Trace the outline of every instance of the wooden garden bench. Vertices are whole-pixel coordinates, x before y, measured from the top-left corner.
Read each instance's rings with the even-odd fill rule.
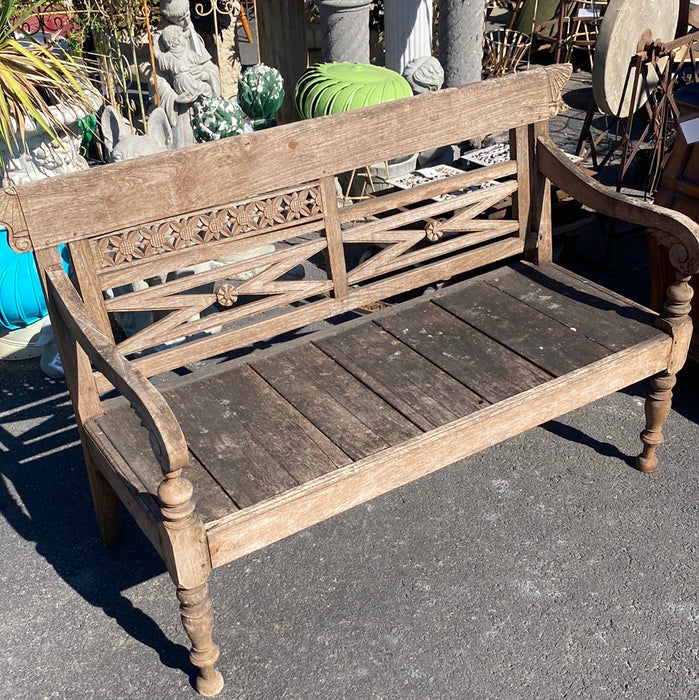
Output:
[[[548,123],[560,104],[560,90],[571,73],[568,66],[551,66],[480,83],[112,165],[2,192],[0,216],[16,251],[35,251],[80,433],[101,536],[106,545],[118,540],[118,501],[126,506],[165,562],[175,584],[200,692],[211,696],[222,688],[207,582],[212,569],[642,379],[651,378],[638,469],[653,472],[676,373],[685,360],[691,330],[689,277],[699,269],[699,228],[686,216],[610,192],[579,171],[548,137]],[[677,272],[660,316],[553,264],[550,182],[594,210],[654,229]],[[393,189],[340,207],[334,176],[371,164],[505,130],[510,132],[511,159],[404,190]],[[119,335],[115,313],[152,311],[155,322],[128,338]],[[57,245],[69,247],[72,274],[65,274]],[[302,265],[327,274],[289,274]],[[196,274],[167,277],[186,267]],[[167,280],[145,288],[136,281]],[[128,293],[107,294],[119,286]]]

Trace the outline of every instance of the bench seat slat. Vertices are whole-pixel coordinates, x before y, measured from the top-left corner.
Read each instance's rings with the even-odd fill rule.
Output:
[[[426,304],[384,317],[377,321],[379,325],[490,403],[494,403],[549,380],[551,375],[510,351],[487,336],[477,331],[434,303]]]
[[[414,436],[420,432],[419,428],[393,409],[377,395],[316,347],[309,344],[294,348],[292,352],[278,354],[268,359],[254,361],[252,365],[275,389],[355,460]]]
[[[589,338],[526,304],[481,281],[456,294],[436,300],[436,303],[509,349],[555,376],[559,376],[606,356],[610,351]]]
[[[255,372],[246,364],[232,372],[212,375],[203,387],[212,399],[219,403],[224,432],[229,421],[235,421],[299,483],[313,479],[337,467],[353,461],[277,393]],[[187,402],[190,389],[184,388],[164,392],[165,397],[173,405],[176,415]]]
[[[196,391],[191,387],[186,391],[169,394],[168,399],[187,439],[191,450],[223,488],[241,508],[279,494],[293,487],[298,483],[264,447],[264,436],[253,436],[228,408],[222,405],[220,397],[212,390],[215,383],[213,377],[201,381]],[[265,401],[266,397],[256,397],[256,403]]]
[[[473,412],[483,403],[482,399],[406,345],[373,323],[368,323],[317,341],[316,345],[424,431]]]
[[[99,440],[103,450],[108,436],[112,436],[110,444],[123,460],[122,471],[126,479],[144,500],[147,493],[153,498],[152,513],[157,516],[158,506],[154,498],[163,475],[155,462],[146,429],[141,425],[134,411],[122,401],[114,401],[114,408],[106,411],[104,415],[87,424],[89,440]],[[236,505],[190,451],[190,459],[186,469],[187,478],[193,483],[198,515],[205,521],[215,520],[238,509]]]
[[[534,266],[523,264],[515,264],[512,270],[503,270],[504,274],[487,276],[488,282],[511,296],[524,301],[530,306],[567,325],[574,325],[577,331],[615,352],[662,332],[652,327],[657,314],[633,304],[627,299],[623,299],[596,285],[554,265],[548,265],[544,274]],[[590,313],[589,306],[592,302],[596,313]]]

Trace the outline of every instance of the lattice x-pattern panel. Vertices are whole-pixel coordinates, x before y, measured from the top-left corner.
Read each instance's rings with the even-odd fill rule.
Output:
[[[246,325],[261,314],[269,314],[293,304],[325,294],[333,287],[327,279],[306,280],[303,275],[304,263],[325,251],[327,243],[323,234],[323,202],[319,185],[314,183],[302,188],[272,194],[253,200],[232,204],[215,211],[201,212],[154,223],[149,226],[108,235],[97,240],[94,250],[101,268],[100,282],[105,292],[106,309],[129,336],[118,345],[125,354],[141,351],[165,340],[177,341],[220,330],[228,324]],[[156,266],[162,271],[163,256],[168,256],[170,274],[153,277]]]
[[[371,246],[375,252],[348,273],[348,283],[354,285],[407,268],[421,265],[456,253],[481,250],[490,243],[520,236],[520,223],[513,213],[512,198],[517,190],[517,180],[509,179],[516,171],[516,164],[509,160],[503,163],[469,172],[464,172],[450,167],[444,168],[447,175],[430,179],[394,192],[371,198],[341,210],[340,217],[344,224],[353,224],[342,233],[345,244],[362,244]]]

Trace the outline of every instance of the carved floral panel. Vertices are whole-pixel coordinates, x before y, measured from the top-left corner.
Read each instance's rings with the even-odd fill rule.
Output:
[[[219,239],[232,238],[266,230],[322,215],[322,202],[319,186],[311,186],[228,206],[218,210],[169,219],[147,226],[115,233],[101,238],[97,242],[96,252],[98,265],[103,268],[110,267]]]

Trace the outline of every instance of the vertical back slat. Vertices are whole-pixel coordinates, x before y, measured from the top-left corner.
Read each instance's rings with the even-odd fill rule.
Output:
[[[344,298],[347,294],[347,275],[340,218],[338,208],[334,176],[326,176],[321,181],[321,194],[323,202],[325,233],[327,240],[328,275],[333,283],[333,293],[336,298]]]
[[[533,166],[531,170],[531,214],[530,221],[532,242],[526,246],[526,252],[528,259],[538,264],[542,264],[551,261],[553,256],[550,181],[541,174],[536,164],[536,157],[534,145],[539,137],[544,137],[548,135],[548,121],[541,121],[529,126],[528,131],[530,135],[534,157]]]
[[[93,318],[109,339],[114,340],[108,316],[100,283],[96,273],[94,246],[94,240],[81,240],[69,244],[69,249],[76,282],[82,298]]]

